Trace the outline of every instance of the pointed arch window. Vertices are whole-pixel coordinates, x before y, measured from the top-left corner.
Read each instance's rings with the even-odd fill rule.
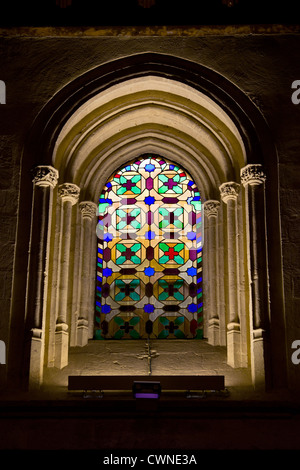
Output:
[[[202,338],[203,327],[202,280],[202,224],[201,197],[196,185],[188,173],[177,165],[159,156],[145,155],[123,167],[109,179],[102,192],[99,202],[99,218],[97,227],[98,245],[95,327],[95,339],[124,339],[157,338],[165,339],[178,338]]]

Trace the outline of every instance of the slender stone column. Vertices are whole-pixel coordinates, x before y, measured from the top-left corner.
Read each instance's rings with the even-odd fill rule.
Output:
[[[208,248],[208,258],[209,292],[210,306],[208,324],[208,342],[212,345],[220,345],[220,330],[218,306],[218,284],[219,280],[217,277],[217,259],[218,255],[217,244],[217,219],[220,202],[213,200],[209,200],[204,203],[204,211],[208,224],[208,234],[207,238]]]
[[[239,304],[239,283],[238,278],[239,274],[238,265],[238,246],[237,207],[237,198],[239,193],[240,185],[234,182],[226,182],[220,186],[220,191],[223,202],[227,205],[227,248],[228,270],[228,287],[229,315],[227,326],[227,361],[230,366],[235,367],[240,367],[241,362],[240,345],[241,340],[240,335]]]
[[[90,283],[91,291],[89,297],[89,339],[93,339],[94,335],[95,310],[95,301],[96,279],[97,255],[97,243],[98,241],[96,233],[96,229],[97,219],[93,218],[91,238],[90,264]],[[97,216],[97,211],[96,214]]]
[[[67,317],[68,284],[69,280],[69,266],[70,254],[71,232],[71,228],[72,206],[77,203],[79,196],[80,188],[74,184],[68,183],[64,183],[58,187],[59,195],[62,199],[61,218],[61,228],[60,251],[60,264],[58,290],[58,314],[56,322],[55,341],[55,367],[62,369],[64,367],[68,364],[68,353],[69,337]]]
[[[58,180],[58,171],[50,166],[39,166],[34,169],[33,184],[33,197],[29,262],[26,301],[26,328],[30,335],[30,340],[28,346],[28,357],[26,354],[26,359],[29,363],[29,388],[37,388],[41,385],[43,377],[44,354],[45,342],[45,316],[47,301],[48,269],[49,259],[49,251],[52,216],[53,192]]]
[[[269,310],[267,256],[266,240],[265,213],[265,181],[266,177],[260,164],[251,164],[241,169],[241,181],[245,188],[248,218],[249,238],[248,236],[249,248],[250,280],[250,284],[252,315],[250,319],[251,335],[251,358],[252,378],[255,388],[265,388],[267,353],[267,337],[269,326]]]
[[[91,275],[91,253],[95,260],[95,254],[92,249],[93,244],[92,241],[92,236],[95,236],[95,230],[96,224],[93,223],[96,215],[97,206],[94,202],[85,201],[78,204],[82,215],[82,249],[81,272],[80,292],[79,313],[77,328],[77,346],[84,346],[88,343],[89,333],[90,298],[92,294],[92,288],[91,283],[93,279]]]

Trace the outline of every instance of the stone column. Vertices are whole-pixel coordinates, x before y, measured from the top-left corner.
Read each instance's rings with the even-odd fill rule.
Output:
[[[94,337],[95,308],[95,302],[96,280],[97,258],[97,247],[98,241],[96,233],[97,219],[93,218],[91,238],[90,265],[90,283],[91,289],[89,301],[89,339],[93,339]],[[96,214],[97,217],[97,211]]]
[[[62,199],[61,216],[60,261],[58,289],[58,308],[56,324],[55,339],[55,367],[62,369],[64,367],[68,364],[68,353],[69,337],[67,317],[67,306],[68,294],[69,272],[70,249],[71,237],[71,228],[72,206],[77,203],[79,196],[80,188],[74,184],[68,183],[64,183],[58,187],[59,195]]]
[[[267,337],[269,321],[269,297],[267,261],[265,214],[265,176],[261,164],[251,164],[241,169],[241,181],[245,188],[246,203],[248,219],[248,244],[250,271],[250,281],[251,303],[252,314],[250,319],[251,335],[251,360],[252,378],[255,388],[265,388],[267,352]]]
[[[93,202],[85,201],[79,204],[82,217],[82,249],[81,270],[80,289],[79,314],[77,328],[77,346],[84,346],[88,343],[89,335],[89,324],[90,308],[91,304],[90,299],[93,291],[91,283],[93,279],[91,271],[91,263],[95,264],[95,254],[92,248],[94,246],[92,237],[95,237],[96,229],[96,224],[94,223],[97,209],[97,205]]]
[[[209,287],[209,298],[210,300],[209,307],[210,305],[208,323],[208,343],[212,345],[220,345],[220,330],[218,306],[218,282],[220,282],[217,276],[218,250],[217,249],[217,219],[220,202],[213,200],[209,200],[204,203],[204,211],[208,224],[206,224],[208,229],[207,239],[208,247],[208,265]]]
[[[227,335],[227,361],[230,366],[237,368],[241,366],[241,359],[240,348],[241,344],[239,310],[239,286],[238,235],[237,212],[237,198],[239,193],[240,185],[234,182],[226,182],[220,186],[220,191],[223,202],[227,205],[227,248],[228,270],[228,300],[229,304],[228,312]]]
[[[26,329],[30,334],[30,338],[28,346],[28,354],[25,359],[29,362],[29,388],[35,388],[41,385],[43,377],[44,354],[45,344],[45,316],[47,301],[48,271],[50,238],[52,218],[53,192],[58,180],[58,171],[50,166],[38,166],[34,169],[33,184],[33,196],[29,260],[26,302]]]

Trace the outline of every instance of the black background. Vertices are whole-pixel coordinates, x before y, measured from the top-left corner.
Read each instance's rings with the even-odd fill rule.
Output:
[[[155,5],[150,8],[139,7],[138,0],[72,0],[71,6],[63,8],[56,4],[56,0],[8,0],[1,2],[0,27],[35,26],[125,26],[134,25],[138,26],[155,25],[214,25],[239,24],[298,24],[300,17],[300,1],[285,0],[281,2],[268,0],[240,0],[232,7],[228,7],[222,3],[222,0],[156,0]]]

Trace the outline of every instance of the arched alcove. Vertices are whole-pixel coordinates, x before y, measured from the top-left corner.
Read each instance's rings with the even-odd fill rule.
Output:
[[[27,261],[25,254],[16,259],[17,283],[27,285],[27,292],[40,294],[33,313],[29,302],[20,311],[20,301],[13,303],[12,325],[17,325],[22,315],[26,318],[25,331],[18,327],[18,336],[22,343],[28,334],[28,347],[23,371],[33,386],[42,383],[43,366],[63,368],[68,362],[68,348],[79,344],[83,346],[91,338],[95,281],[95,219],[99,197],[108,177],[121,166],[144,153],[155,153],[183,166],[188,170],[201,192],[205,208],[205,237],[204,270],[207,276],[205,284],[206,306],[206,333],[210,344],[226,346],[228,363],[233,367],[250,367],[254,386],[265,385],[266,376],[278,377],[270,359],[279,335],[276,328],[271,331],[270,322],[282,326],[285,322],[278,302],[271,312],[267,299],[262,302],[259,293],[270,283],[270,297],[276,300],[280,297],[276,288],[281,278],[281,270],[273,271],[281,262],[271,256],[279,241],[278,201],[269,205],[268,178],[277,186],[276,169],[267,162],[274,148],[266,125],[259,111],[242,91],[214,71],[178,58],[156,54],[141,54],[104,64],[80,76],[58,92],[37,117],[24,150],[21,191],[29,195],[20,202],[20,218],[32,213],[31,230],[27,220],[22,227],[22,242],[20,231],[18,251],[43,237],[44,245],[37,243],[37,250],[30,253],[27,279],[21,272]],[[11,346],[12,370],[22,367],[17,350]],[[271,246],[266,246],[265,219],[268,232],[276,228],[274,241]],[[42,232],[35,233],[33,223],[39,217],[47,221]],[[29,197],[31,185],[29,168],[35,168],[33,198]],[[253,243],[257,234],[253,232],[261,220],[259,250]],[[36,276],[37,269],[45,269],[48,274],[46,284],[41,276]],[[259,278],[253,283],[253,275],[260,258]],[[281,337],[281,352],[286,348]],[[265,213],[265,188],[267,209]]]

